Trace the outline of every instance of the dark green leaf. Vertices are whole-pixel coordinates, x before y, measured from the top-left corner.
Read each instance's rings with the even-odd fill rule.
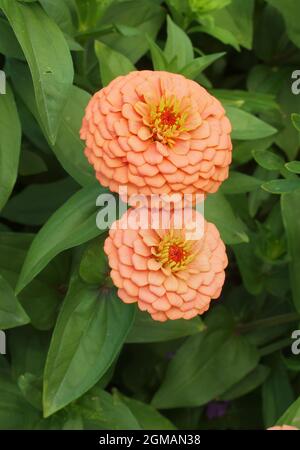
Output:
[[[232,124],[233,129],[232,132],[232,138],[235,139],[245,140],[260,139],[274,134],[278,131],[270,125],[247,112],[235,107],[227,106],[226,108],[226,112]]]
[[[29,318],[15,296],[13,291],[11,287],[0,274],[0,329],[5,329],[12,328],[23,325],[29,322],[30,320]]]
[[[117,77],[121,75],[125,75],[132,71],[136,70],[134,66],[128,58],[120,53],[112,49],[100,41],[95,41],[95,49],[96,55],[99,61],[102,84],[105,86],[110,82]]]

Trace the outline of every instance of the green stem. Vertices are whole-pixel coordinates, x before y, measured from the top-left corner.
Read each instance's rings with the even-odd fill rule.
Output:
[[[289,346],[291,346],[292,340],[289,338],[285,338],[280,340],[266,346],[258,350],[261,357],[264,356],[268,355],[276,351],[280,350]]]
[[[242,333],[247,333],[256,329],[261,328],[270,327],[279,325],[286,324],[300,320],[300,314],[298,313],[289,313],[287,314],[279,315],[271,317],[266,319],[262,319],[252,322],[245,324],[240,324],[238,327],[238,331]]]

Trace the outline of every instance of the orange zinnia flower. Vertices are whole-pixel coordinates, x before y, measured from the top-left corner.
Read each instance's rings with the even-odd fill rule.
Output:
[[[114,192],[118,192],[120,186],[126,186],[129,194],[168,194],[177,192],[184,193],[214,193],[227,177],[230,163],[232,146],[230,137],[231,125],[220,102],[197,83],[181,75],[160,71],[136,71],[124,76],[120,76],[93,96],[87,107],[81,130],[81,138],[86,141],[85,154],[95,170],[97,178],[101,184]]]
[[[279,426],[274,426],[267,429],[269,430],[299,430],[299,429],[293,426],[287,425],[283,425]]]
[[[125,213],[120,220],[114,223],[104,244],[104,249],[108,257],[113,282],[118,288],[118,295],[126,303],[138,303],[139,308],[143,311],[148,311],[154,320],[163,321],[170,319],[190,319],[205,312],[209,307],[211,299],[217,299],[220,295],[225,277],[224,270],[227,264],[227,258],[224,244],[215,225],[204,220],[202,216],[203,230],[202,238],[190,241],[188,232],[191,228],[191,224],[180,229],[173,225],[178,211],[174,212],[168,227],[159,229],[141,226],[141,210],[132,208]],[[195,220],[201,215],[194,210],[193,215]],[[152,212],[149,221],[153,220],[154,216]]]

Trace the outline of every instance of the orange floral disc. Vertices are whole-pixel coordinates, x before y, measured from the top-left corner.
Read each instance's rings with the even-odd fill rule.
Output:
[[[124,76],[120,76],[94,95],[88,104],[81,129],[81,138],[86,141],[85,155],[93,166],[100,183],[114,192],[119,192],[119,186],[126,186],[129,194],[170,194],[174,193],[203,194],[216,192],[220,185],[227,177],[231,160],[232,146],[230,137],[231,125],[220,102],[197,83],[178,74],[159,71],[136,71]]]
[[[195,235],[191,234],[193,229],[190,224],[181,228],[175,227],[177,211],[172,213],[170,225],[164,228],[154,229],[150,223],[153,218],[153,211],[150,215],[149,227],[145,226],[145,222],[141,221],[141,210],[132,208],[125,213],[120,220],[114,223],[105,242],[104,249],[108,257],[113,282],[118,288],[118,296],[126,303],[138,303],[139,308],[143,311],[148,311],[154,320],[163,321],[170,319],[190,319],[205,312],[209,307],[211,300],[219,297],[225,278],[224,270],[227,265],[227,258],[224,244],[214,224],[206,222],[200,214],[194,211],[192,220],[196,223],[196,219],[203,223],[201,237],[194,239]]]

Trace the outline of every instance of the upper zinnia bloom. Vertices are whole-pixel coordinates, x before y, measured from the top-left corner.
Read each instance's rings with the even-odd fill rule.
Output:
[[[201,217],[203,221],[203,231],[201,239],[190,240],[189,230],[193,229],[189,225],[182,228],[172,226],[177,221],[173,218],[181,212],[173,212],[170,227],[158,229],[141,226],[140,209],[129,209],[120,220],[114,223],[104,244],[104,249],[108,257],[113,282],[118,288],[118,295],[126,303],[138,303],[139,308],[143,311],[148,311],[154,320],[163,321],[183,318],[190,319],[205,312],[209,307],[211,299],[219,298],[225,277],[224,270],[227,264],[227,258],[224,244],[215,225],[207,222]],[[151,211],[150,220],[153,220],[155,215]],[[194,211],[194,217],[200,214]]]
[[[274,426],[267,429],[269,430],[299,430],[299,429],[293,426],[287,425],[283,425],[279,426]]]
[[[231,125],[220,102],[197,83],[181,75],[160,71],[136,71],[115,79],[106,87],[95,93],[87,107],[81,130],[81,138],[86,141],[85,154],[95,170],[97,178],[101,184],[114,192],[119,192],[119,186],[127,186],[129,196],[133,194],[167,194],[176,193],[203,194],[216,192],[220,185],[227,177],[232,154],[232,146],[230,137]]]

